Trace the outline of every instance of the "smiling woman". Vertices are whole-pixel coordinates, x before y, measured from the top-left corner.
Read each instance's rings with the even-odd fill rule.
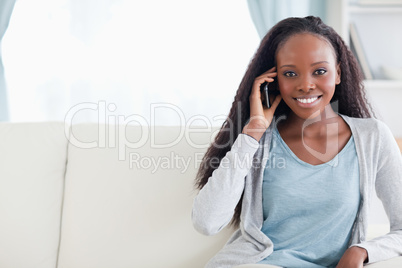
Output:
[[[313,267],[362,268],[364,263],[378,262],[402,255],[402,158],[394,138],[385,124],[374,118],[371,108],[366,99],[361,76],[356,60],[339,35],[318,17],[309,16],[303,18],[291,17],[278,22],[264,37],[244,76],[227,120],[206,153],[196,178],[196,185],[200,190],[194,201],[192,216],[194,227],[203,234],[215,235],[231,222],[237,229],[224,248],[209,261],[206,267],[230,267],[243,264],[267,264],[282,267]],[[390,232],[368,241],[368,213],[374,190],[382,202],[389,218]],[[261,88],[264,83],[272,83],[278,92],[270,107],[263,107]],[[211,165],[219,160],[230,165]],[[239,103],[247,109],[238,109]],[[280,161],[283,165],[271,165]]]
[[[334,48],[326,41],[316,36],[309,34],[300,34],[292,37],[277,51],[278,79],[278,84],[281,90],[281,95],[283,99],[296,115],[305,119],[323,112],[327,103],[331,101],[335,91],[335,86],[340,83],[340,69],[337,63]]]
[[[127,116],[134,114],[142,116],[146,122],[161,125],[185,124],[182,119],[201,114],[219,126],[222,122],[213,117],[219,115],[225,115],[232,101],[231,97],[238,87],[239,79],[246,68],[250,55],[258,45],[259,39],[248,12],[247,1],[206,1],[196,2],[180,0],[170,1],[157,1],[105,0],[101,1],[79,0],[18,0],[3,44],[3,53],[8,85],[11,121],[64,120],[65,115],[74,105],[104,101],[106,105],[113,104],[115,109],[108,109],[107,114]],[[98,112],[87,108],[74,117],[75,121],[98,121]],[[151,103],[169,103],[157,110],[151,111]],[[216,106],[215,111],[210,109],[211,105]],[[156,115],[151,119],[152,112]]]

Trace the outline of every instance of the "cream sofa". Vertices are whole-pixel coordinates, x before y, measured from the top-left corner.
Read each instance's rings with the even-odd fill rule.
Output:
[[[150,267],[193,268],[202,267],[223,245],[233,231],[229,227],[214,237],[203,236],[194,230],[191,221],[191,206],[196,192],[193,187],[193,181],[203,154],[217,129],[195,129],[180,127],[160,127],[152,128],[136,126],[117,125],[80,124],[68,126],[61,122],[45,122],[41,123],[0,123],[0,268],[97,268]],[[375,264],[369,267],[402,267],[401,259],[397,258],[379,266]],[[384,222],[379,221],[373,231],[380,232]],[[253,265],[249,267],[265,267]]]

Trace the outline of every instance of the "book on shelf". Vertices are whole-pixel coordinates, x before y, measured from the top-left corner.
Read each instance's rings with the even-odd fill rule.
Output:
[[[350,47],[352,52],[356,57],[363,73],[364,77],[364,79],[369,80],[373,79],[373,76],[371,71],[365,54],[361,43],[358,35],[356,27],[354,23],[350,23],[349,32],[350,30]]]

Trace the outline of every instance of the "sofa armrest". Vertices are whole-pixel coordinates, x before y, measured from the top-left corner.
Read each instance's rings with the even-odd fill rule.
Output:
[[[243,265],[236,266],[233,268],[281,268],[281,267],[273,265],[263,264],[245,264]]]
[[[388,260],[370,264],[364,265],[364,267],[371,268],[401,268],[402,266],[402,257],[397,257]],[[262,264],[247,264],[243,265],[236,266],[233,268],[277,268],[278,266]]]
[[[402,267],[402,257],[396,257],[388,260],[375,263],[365,265],[364,267],[373,268],[398,268]]]

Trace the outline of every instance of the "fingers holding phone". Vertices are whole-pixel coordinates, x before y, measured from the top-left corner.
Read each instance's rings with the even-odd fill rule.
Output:
[[[255,78],[252,90],[250,97],[250,116],[257,115],[262,115],[264,110],[272,108],[272,116],[279,102],[274,105],[276,98],[276,96],[280,95],[277,85],[276,77],[277,77],[276,67],[273,67],[256,78]]]
[[[249,98],[250,102],[250,119],[247,125],[243,129],[243,133],[247,134],[253,137],[257,140],[259,140],[272,121],[274,113],[281,99],[281,97],[278,91],[276,92],[277,96],[270,101],[270,94],[271,90],[269,84],[272,83],[271,87],[276,84],[274,78],[278,75],[275,71],[277,67],[273,67],[256,78],[255,79],[253,84],[252,91]],[[267,92],[263,89],[267,83]],[[263,101],[265,100],[266,104],[264,106],[268,107],[263,107]],[[261,91],[261,85],[263,90]]]
[[[272,103],[275,99],[275,95],[276,97],[279,93],[276,89],[276,85],[273,84],[277,81],[273,81],[275,82],[268,83],[268,82],[263,84],[261,87],[262,96],[262,101],[263,105],[267,108],[271,108],[272,104]]]

